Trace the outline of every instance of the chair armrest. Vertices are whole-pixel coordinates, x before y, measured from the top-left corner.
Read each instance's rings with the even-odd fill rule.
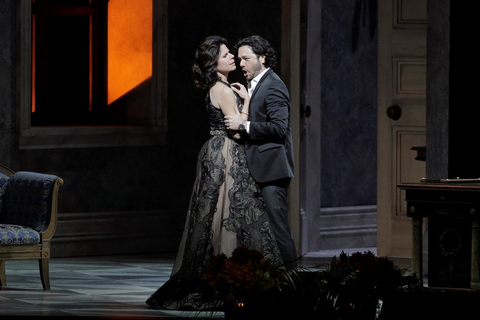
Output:
[[[3,173],[8,175],[10,176],[14,174],[14,171],[8,167],[4,165],[0,164],[0,172],[4,172]]]
[[[58,205],[58,195],[59,189],[64,183],[63,179],[59,177],[57,177],[54,182],[52,190],[51,206],[50,211],[50,219],[49,223],[47,227],[43,233],[41,233],[42,241],[51,239],[52,238],[54,233],[55,233],[57,223]]]

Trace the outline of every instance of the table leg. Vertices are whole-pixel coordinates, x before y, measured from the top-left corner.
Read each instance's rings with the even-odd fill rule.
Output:
[[[423,250],[422,231],[423,217],[412,217],[412,234],[413,238],[412,249],[412,261],[411,263],[412,273],[416,275],[418,279],[418,285],[423,287],[423,260],[422,256]]]
[[[471,289],[480,290],[480,275],[479,264],[480,260],[479,247],[479,234],[480,236],[479,227],[479,218],[472,218],[472,232],[471,255]]]

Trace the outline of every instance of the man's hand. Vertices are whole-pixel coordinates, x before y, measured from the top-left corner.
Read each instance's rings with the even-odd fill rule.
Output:
[[[228,115],[224,116],[224,120],[225,122],[226,128],[230,130],[239,130],[238,128],[241,123],[242,125],[243,120],[240,113],[233,115]]]

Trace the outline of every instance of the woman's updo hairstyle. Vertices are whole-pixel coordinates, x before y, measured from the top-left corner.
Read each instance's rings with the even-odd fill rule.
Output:
[[[192,67],[193,78],[195,86],[202,89],[206,89],[210,88],[218,81],[217,68],[216,69],[217,62],[220,52],[220,48],[222,44],[227,45],[227,39],[217,35],[208,37],[200,43],[196,50],[194,63]]]

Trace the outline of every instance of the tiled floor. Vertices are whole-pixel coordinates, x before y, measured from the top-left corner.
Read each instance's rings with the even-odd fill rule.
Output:
[[[151,318],[170,319],[193,318],[200,319],[207,318],[212,319],[225,318],[223,313],[170,311],[149,309],[145,301],[162,283],[168,279],[173,263],[173,255],[152,254],[146,255],[64,258],[53,258],[50,263],[50,273],[51,291],[43,291],[39,274],[38,264],[37,260],[6,261],[6,268],[7,286],[0,288],[0,316],[2,320],[9,316],[71,316],[105,318]],[[331,257],[339,254],[338,250],[334,250],[309,254],[301,259],[301,265],[308,266],[329,262]],[[364,249],[350,249],[350,252],[368,250],[375,252],[375,247]]]

